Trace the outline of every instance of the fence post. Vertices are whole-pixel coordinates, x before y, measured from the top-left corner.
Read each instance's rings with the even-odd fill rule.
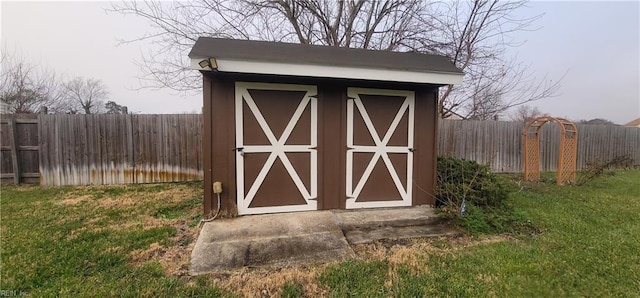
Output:
[[[21,176],[20,165],[18,151],[18,145],[17,130],[15,116],[9,116],[8,126],[10,135],[12,163],[13,168],[14,180],[14,184],[19,184]]]

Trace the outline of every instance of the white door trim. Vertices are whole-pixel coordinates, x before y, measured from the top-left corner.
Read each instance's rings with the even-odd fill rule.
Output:
[[[236,82],[235,89],[236,147],[243,150],[236,150],[236,166],[237,206],[239,215],[300,211],[317,210],[317,129],[317,87],[309,85],[277,84],[266,83]],[[275,136],[248,91],[249,89],[264,90],[305,91],[306,93],[299,104],[280,137]],[[300,205],[274,206],[270,207],[249,207],[272,166],[278,157],[280,159],[306,202],[306,204]],[[244,145],[243,112],[243,102],[245,102],[256,119],[260,127],[271,144],[259,145]],[[244,153],[271,153],[245,196],[244,165]],[[310,105],[311,118],[310,145],[285,145],[288,139],[304,111]],[[287,152],[310,152],[310,188],[307,189],[302,180],[286,155]]]
[[[411,91],[378,89],[360,88],[348,88],[347,93],[348,97],[347,108],[347,145],[346,168],[346,193],[347,197],[346,204],[346,209],[361,208],[389,207],[412,206],[412,190],[411,185],[413,170],[413,145],[414,125],[415,93]],[[404,96],[405,100],[397,112],[390,126],[382,139],[378,134],[359,96],[361,94],[399,96]],[[355,202],[379,159],[382,159],[400,195],[402,200],[389,201]],[[375,146],[354,145],[354,130],[353,126],[354,116],[354,107],[359,111],[374,142]],[[408,146],[391,146],[387,145],[403,116],[408,112]],[[402,183],[388,155],[390,153],[407,153],[407,183],[406,188]],[[359,180],[354,184],[353,161],[353,154],[360,152],[369,152],[374,154]]]

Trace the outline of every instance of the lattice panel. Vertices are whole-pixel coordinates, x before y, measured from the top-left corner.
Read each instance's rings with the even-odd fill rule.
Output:
[[[537,135],[525,137],[525,152],[526,156],[525,161],[525,181],[536,181],[540,180],[539,155],[539,140]]]
[[[540,128],[548,122],[552,121],[557,123],[560,127],[562,136],[557,177],[557,184],[561,185],[567,183],[575,183],[576,171],[577,147],[577,127],[570,121],[563,118],[543,117],[539,117],[527,123],[523,132],[524,144],[524,177],[525,181],[540,181],[539,134]]]
[[[576,174],[577,144],[577,139],[574,135],[570,137],[566,136],[562,143],[562,162],[559,166],[558,177],[558,184],[570,184],[575,183]]]

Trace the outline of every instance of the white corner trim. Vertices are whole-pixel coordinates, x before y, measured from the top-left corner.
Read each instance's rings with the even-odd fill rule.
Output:
[[[353,67],[301,64],[272,62],[250,61],[246,61],[223,59],[216,59],[218,71],[223,72],[263,74],[315,77],[371,80],[416,83],[439,84],[461,84],[463,79],[463,74],[424,72],[404,70],[395,70]],[[201,68],[198,63],[204,58],[190,58],[191,69],[202,70],[211,70],[207,68]]]

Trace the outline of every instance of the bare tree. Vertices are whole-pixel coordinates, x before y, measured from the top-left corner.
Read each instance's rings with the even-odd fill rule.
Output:
[[[507,56],[507,48],[520,45],[513,35],[528,29],[542,16],[520,17],[513,13],[526,7],[526,2],[501,2],[490,0],[432,2],[411,0],[389,0],[379,1],[357,0],[334,1],[314,0],[198,0],[187,3],[181,2],[131,1],[113,5],[113,10],[126,15],[135,15],[146,19],[155,31],[125,43],[151,39],[156,47],[143,56],[138,64],[142,71],[143,87],[170,88],[181,92],[200,89],[199,74],[188,69],[187,53],[199,36],[278,41],[345,47],[429,53],[448,56],[465,74],[464,84],[442,88],[439,110],[443,118],[454,112],[467,118],[489,119],[514,106],[554,95],[559,86],[557,81],[535,77],[528,66],[518,63],[517,57]]]
[[[465,74],[463,84],[456,86],[450,85],[442,89],[439,105],[440,114],[444,117],[454,111],[465,118],[478,119],[491,119],[503,113],[509,108],[540,99],[554,96],[560,87],[559,83],[560,79],[553,81],[548,79],[546,75],[541,78],[536,78],[529,65],[518,62],[517,56],[509,56],[507,50],[511,47],[516,47],[522,44],[513,36],[520,32],[534,29],[532,25],[543,15],[521,18],[513,17],[514,12],[526,8],[526,2],[522,1],[513,2],[483,1],[439,2],[437,11],[448,17],[441,17],[441,26],[435,26],[440,43],[432,52],[448,56]]]
[[[550,116],[549,114],[541,112],[537,107],[533,107],[528,105],[520,105],[510,116],[510,120],[515,121],[527,122],[535,118],[540,117]]]
[[[198,73],[188,69],[187,53],[199,36],[206,36],[245,39],[252,39],[328,45],[333,46],[399,50],[402,35],[407,29],[390,30],[388,26],[413,26],[412,30],[416,31],[423,26],[416,21],[420,18],[412,19],[410,12],[420,13],[424,4],[416,1],[396,0],[383,2],[362,0],[354,1],[294,1],[288,0],[266,1],[232,0],[201,0],[187,3],[152,1],[140,2],[134,1],[115,4],[112,9],[126,15],[135,15],[146,19],[156,31],[124,43],[150,39],[156,47],[143,55],[138,64],[143,74],[140,78],[144,86],[154,88],[170,88],[181,92],[200,89],[200,77]]]
[[[65,90],[65,99],[68,103],[68,113],[73,114],[81,113],[90,114],[104,113],[106,110],[103,102],[108,99],[109,93],[102,81],[96,79],[76,77],[64,84]]]
[[[53,72],[37,64],[29,62],[19,54],[15,53],[9,53],[6,48],[3,48],[0,54],[1,60],[0,83],[0,100],[7,105],[9,113],[36,113],[43,107],[47,107],[50,112],[57,112],[63,108],[62,102],[63,94],[59,77]]]

